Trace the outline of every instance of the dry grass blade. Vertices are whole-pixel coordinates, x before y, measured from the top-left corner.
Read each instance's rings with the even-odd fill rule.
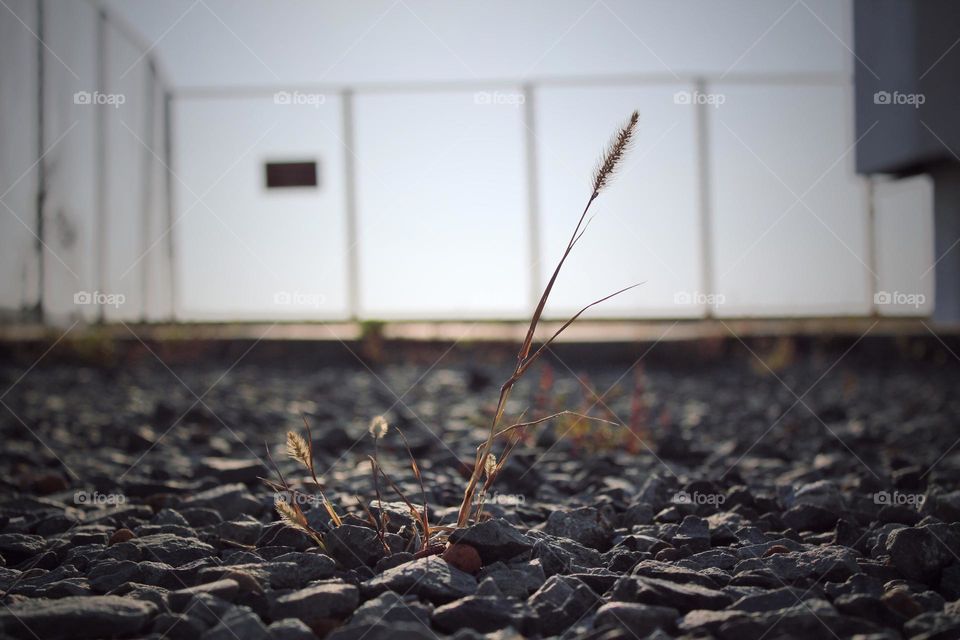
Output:
[[[515,423],[498,431],[494,436],[498,438],[517,430],[522,430],[529,427],[538,425],[553,419],[565,416],[570,416],[582,419],[608,424],[614,426],[619,426],[619,423],[593,416],[587,415],[572,411],[565,410],[531,421]]]
[[[431,533],[429,522],[429,515],[426,491],[421,471],[407,439],[401,430],[397,426],[397,431],[401,438],[410,459],[412,470],[420,486],[422,496],[423,506],[421,526],[424,534],[424,541],[428,541]]]
[[[497,433],[497,428],[504,414],[511,391],[516,383],[556,337],[589,308],[631,288],[629,287],[586,306],[565,324],[543,345],[531,356],[534,337],[546,305],[563,265],[591,221],[586,218],[591,206],[615,172],[628,150],[639,118],[638,112],[634,111],[626,124],[621,127],[611,141],[594,175],[593,190],[580,216],[568,242],[538,301],[517,357],[517,364],[514,372],[501,387],[497,405],[486,441],[480,446],[458,513],[457,525],[463,527],[469,523],[471,513],[478,484]]]
[[[406,496],[396,484],[383,470],[378,463],[374,460],[372,456],[367,456],[372,464],[398,497],[405,503],[414,521],[420,523],[425,533],[429,530],[424,524],[425,520],[423,515],[419,511]],[[425,534],[423,541],[425,547],[428,543],[428,538]],[[383,503],[380,502],[381,512],[383,511]]]

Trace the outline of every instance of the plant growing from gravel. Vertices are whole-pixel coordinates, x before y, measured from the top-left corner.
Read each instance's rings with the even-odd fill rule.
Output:
[[[526,429],[558,418],[594,421],[616,426],[614,422],[567,410],[529,421],[518,421],[503,428],[507,403],[514,387],[562,333],[588,309],[640,285],[631,285],[588,304],[560,326],[550,337],[534,348],[535,336],[546,305],[564,263],[587,229],[592,219],[587,217],[592,205],[615,174],[630,146],[639,117],[635,110],[627,122],[617,131],[603,155],[594,173],[591,194],[561,257],[544,289],[533,313],[513,372],[500,388],[499,397],[486,440],[477,446],[476,455],[458,512],[456,527],[463,527],[480,520],[485,499],[514,449],[522,440]],[[374,441],[373,454],[368,456],[377,502],[380,507],[379,518],[357,497],[385,551],[391,553],[386,540],[387,515],[381,493],[381,480],[395,493],[406,506],[419,531],[414,534],[419,540],[417,555],[421,556],[442,552],[443,544],[430,537],[448,531],[453,527],[431,527],[425,488],[420,468],[401,429],[395,428],[407,451],[413,473],[419,483],[423,499],[422,508],[415,505],[384,470],[379,460],[379,443],[390,430],[382,415],[371,422],[369,432]],[[299,505],[298,492],[287,483],[278,467],[273,465],[280,481],[265,480],[277,493],[275,507],[281,520],[288,526],[303,531],[323,548],[323,535],[311,527]],[[334,528],[343,524],[334,507],[323,494],[314,467],[312,441],[309,425],[304,418],[307,434],[307,439],[292,431],[287,434],[287,455],[300,462],[310,473],[321,504],[328,514]],[[498,457],[492,450],[497,440],[507,441]]]
[[[622,289],[588,304],[575,314],[538,347],[534,350],[534,338],[545,307],[564,263],[588,227],[592,218],[586,218],[592,205],[617,171],[630,146],[639,117],[638,112],[634,111],[627,122],[618,131],[612,139],[594,173],[592,192],[562,255],[544,289],[531,318],[525,338],[518,353],[516,365],[514,371],[501,387],[498,401],[486,440],[478,446],[475,461],[458,513],[457,526],[463,527],[480,517],[482,501],[475,501],[477,489],[482,477],[486,478],[481,488],[481,495],[492,485],[508,459],[518,440],[513,434],[561,416],[579,415],[569,411],[564,411],[531,421],[515,423],[500,429],[508,400],[515,385],[558,337],[588,309],[639,285],[635,284]],[[499,458],[489,463],[495,441],[506,437],[507,442]],[[587,416],[580,417],[597,420]]]

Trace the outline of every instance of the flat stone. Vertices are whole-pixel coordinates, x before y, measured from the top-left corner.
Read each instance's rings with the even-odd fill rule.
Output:
[[[625,576],[618,581],[613,589],[613,599],[617,601],[635,602],[654,605],[673,607],[683,612],[699,609],[721,609],[733,602],[730,596],[721,591],[693,584],[682,584],[660,579],[635,576]]]
[[[895,566],[906,578],[930,584],[939,579],[940,569],[951,561],[951,554],[934,532],[924,527],[905,527],[892,532],[886,539],[886,550]]]
[[[46,640],[99,638],[132,635],[143,631],[157,611],[157,607],[151,603],[118,596],[78,596],[51,600],[30,600],[12,604],[0,611],[0,630],[6,635],[17,638],[27,638],[34,640],[38,636]]]
[[[644,637],[658,629],[669,631],[674,627],[674,623],[679,614],[677,610],[669,607],[665,607],[635,603],[612,602],[599,607],[594,620],[594,627],[598,629],[614,628],[623,630],[637,637]]]
[[[316,640],[316,636],[310,628],[305,623],[298,619],[294,618],[286,618],[272,623],[267,627],[270,637],[274,640]]]
[[[549,516],[544,530],[551,535],[568,538],[589,548],[604,550],[609,546],[609,533],[607,529],[601,522],[599,512],[591,507],[584,507],[570,511],[554,511]]]
[[[453,567],[438,557],[431,556],[413,561],[388,570],[363,583],[362,587],[365,597],[378,595],[386,591],[392,591],[402,595],[413,594],[436,604],[444,604],[474,593],[478,584],[474,577]]]
[[[246,607],[237,606],[228,610],[218,623],[201,636],[201,640],[235,640],[239,638],[243,640],[272,640],[270,633],[258,615]]]
[[[263,512],[264,506],[262,502],[254,497],[244,484],[232,483],[217,487],[191,495],[183,500],[178,508],[182,510],[198,508],[206,508],[215,510],[223,519],[230,520],[236,519],[245,514],[258,515]]]
[[[528,613],[525,606],[518,602],[496,597],[474,595],[465,597],[448,604],[436,608],[433,613],[432,620],[435,627],[447,633],[454,633],[462,629],[472,629],[481,633],[490,633],[509,627],[516,629],[522,629]]]
[[[484,565],[503,560],[508,560],[532,549],[535,541],[522,533],[506,520],[499,518],[484,521],[466,528],[454,530],[449,537],[450,542],[468,544],[477,550]]]
[[[223,579],[216,581],[203,584],[171,592],[168,595],[168,601],[170,608],[174,611],[183,611],[190,600],[198,593],[208,593],[232,603],[237,596],[239,591],[239,585],[236,580],[228,579]]]
[[[359,592],[356,586],[341,582],[329,582],[305,588],[277,598],[270,608],[270,616],[275,619],[290,618],[297,618],[313,629],[329,620],[346,618],[357,608],[359,601]]]

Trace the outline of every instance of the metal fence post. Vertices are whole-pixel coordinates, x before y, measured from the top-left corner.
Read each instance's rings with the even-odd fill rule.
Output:
[[[704,100],[694,100],[695,116],[698,192],[698,205],[700,229],[701,283],[702,293],[708,296],[716,293],[714,289],[713,264],[711,193],[710,155],[709,106]],[[694,95],[706,95],[707,85],[705,78],[699,77],[694,80]],[[705,317],[712,318],[716,313],[708,302],[705,306]]]
[[[355,130],[353,100],[353,90],[347,89],[341,93],[341,105],[342,113],[341,122],[344,153],[344,181],[345,191],[347,283],[348,313],[351,320],[359,319],[360,293],[357,198],[355,151]]]
[[[529,286],[530,294],[531,311],[536,308],[541,290],[541,282],[540,271],[541,263],[540,224],[538,161],[536,127],[536,111],[534,87],[532,84],[525,84],[522,90],[524,98],[523,121],[525,129],[525,151],[527,186],[527,210],[529,242],[528,247],[531,266]]]

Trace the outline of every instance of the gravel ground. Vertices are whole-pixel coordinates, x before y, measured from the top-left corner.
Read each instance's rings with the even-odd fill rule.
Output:
[[[482,438],[505,370],[461,358],[455,364],[310,367],[240,361],[168,367],[149,357],[107,368],[76,364],[0,365],[2,384],[0,486],[0,628],[6,637],[27,638],[352,639],[474,637],[703,638],[960,638],[960,445],[959,365],[953,360],[869,360],[837,353],[763,358],[776,372],[751,357],[695,367],[599,365],[568,367],[559,360],[531,375],[513,396],[509,413],[534,418],[563,408],[592,413],[626,426],[613,427],[558,419],[529,431],[487,497],[483,522],[451,532],[443,555],[417,554],[421,541],[404,504],[381,482],[382,503],[377,501],[367,457],[374,449],[366,426],[379,413],[392,425],[378,447],[382,465],[410,499],[422,500],[396,428],[403,429],[423,471],[432,523],[452,525],[464,485],[464,463]],[[284,454],[285,431],[302,428],[301,413],[312,425],[317,472],[344,522],[334,529],[323,509],[303,504],[310,525],[326,534],[324,552],[308,536],[277,521],[264,443],[290,483],[307,489],[307,473]],[[358,495],[387,526],[382,542],[357,502]]]

